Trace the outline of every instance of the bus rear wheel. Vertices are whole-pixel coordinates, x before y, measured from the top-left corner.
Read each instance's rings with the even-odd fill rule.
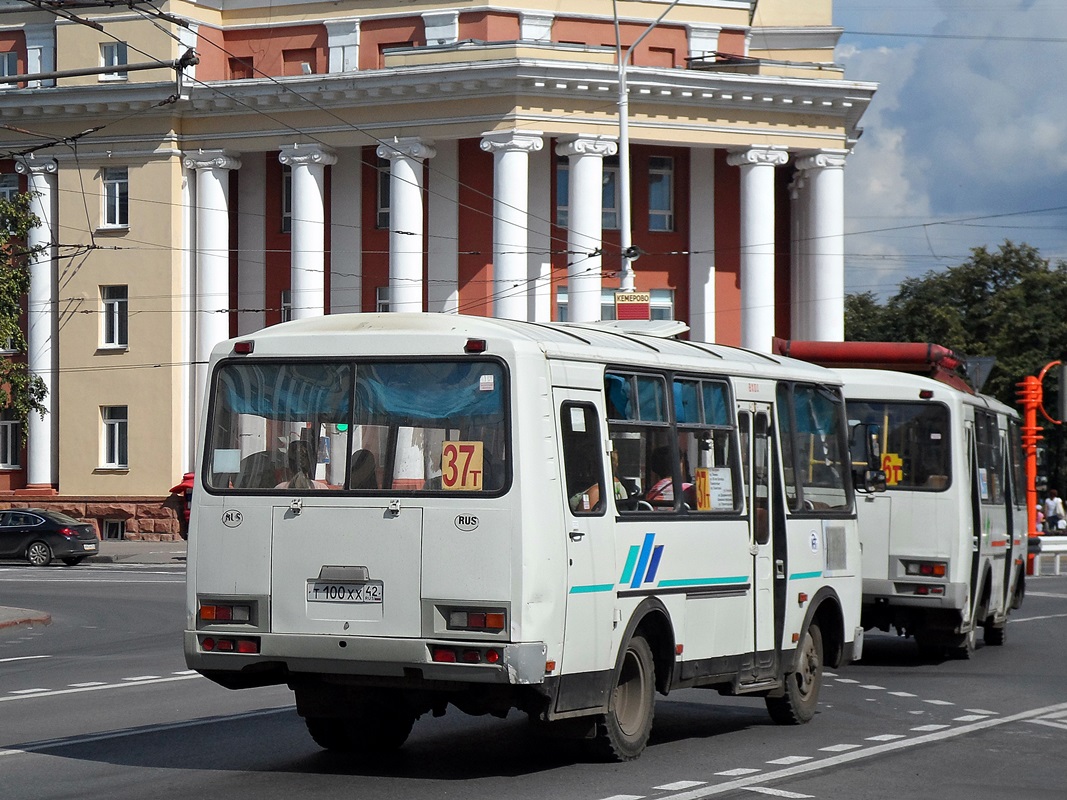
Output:
[[[597,719],[595,745],[596,753],[607,760],[628,761],[636,759],[644,749],[650,736],[654,715],[655,693],[655,668],[651,648],[642,636],[634,636],[627,645],[622,662],[611,696],[607,713]]]
[[[823,673],[824,662],[823,643],[820,629],[817,624],[812,622],[801,641],[801,651],[797,670],[785,676],[785,687],[783,695],[779,697],[767,697],[765,700],[768,712],[775,723],[795,725],[807,722],[815,715]]]
[[[986,645],[995,646],[1003,646],[1006,641],[1006,621],[999,623],[990,623],[985,625],[983,629],[983,640]]]
[[[357,712],[347,717],[306,717],[305,722],[309,733],[315,742],[325,749],[338,752],[380,754],[397,750],[405,743],[412,729],[416,715],[404,705],[395,705],[375,699],[369,699],[359,704]]]

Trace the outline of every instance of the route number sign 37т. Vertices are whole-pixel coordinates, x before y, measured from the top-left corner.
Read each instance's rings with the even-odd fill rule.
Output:
[[[345,583],[314,581],[307,581],[307,601],[312,602],[323,602],[369,604],[381,604],[383,600],[383,584],[380,580],[364,583]]]

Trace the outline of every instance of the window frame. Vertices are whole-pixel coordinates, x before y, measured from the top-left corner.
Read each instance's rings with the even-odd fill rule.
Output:
[[[669,233],[675,231],[675,169],[674,158],[669,156],[652,156],[649,160],[648,201],[649,212],[648,227],[650,233]],[[657,175],[664,176],[667,182],[666,189],[667,208],[654,207],[654,189],[657,184],[652,178]],[[656,219],[663,219],[663,226],[659,227],[653,224]],[[655,166],[656,162],[666,162],[666,166]]]
[[[19,421],[15,420],[0,419],[0,470],[12,470],[21,469],[21,452],[22,448],[21,425]]]
[[[18,64],[18,52],[14,50],[0,53],[0,79],[20,74]],[[18,84],[14,82],[0,80],[0,90],[18,88]]]
[[[281,172],[281,192],[280,199],[281,209],[280,232],[284,234],[292,233],[293,200],[293,178],[291,165],[283,164]]]
[[[129,229],[129,167],[108,167],[103,169],[101,176],[103,187],[103,213],[102,228],[109,229]]]
[[[391,162],[387,159],[378,157],[376,168],[376,217],[375,228],[381,230],[389,230],[391,223]]]
[[[128,349],[129,343],[129,314],[128,310],[129,298],[128,285],[115,285],[100,285],[101,311],[101,349]],[[110,290],[121,290],[121,297],[108,297],[109,293],[118,293]]]
[[[113,41],[100,43],[101,67],[123,67],[128,65],[128,44],[123,41]],[[116,69],[111,72],[102,73],[98,76],[100,81],[126,81],[129,73],[123,69]]]
[[[101,406],[101,468],[108,470],[125,470],[129,468],[129,408],[126,404],[119,406]]]

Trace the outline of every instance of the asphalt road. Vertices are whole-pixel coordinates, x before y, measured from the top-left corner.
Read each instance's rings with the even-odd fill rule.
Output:
[[[1026,604],[1013,615],[1005,647],[981,647],[970,661],[921,662],[913,644],[882,635],[869,638],[864,661],[825,676],[819,713],[809,725],[792,728],[773,725],[759,699],[722,698],[711,692],[690,689],[659,700],[652,742],[639,761],[621,765],[588,762],[574,747],[536,739],[522,718],[471,718],[456,712],[419,721],[406,747],[394,757],[367,761],[322,752],[309,738],[284,686],[231,693],[185,670],[180,647],[184,585],[181,565],[95,565],[68,570],[39,570],[13,565],[0,566],[0,604],[42,609],[52,615],[52,624],[0,631],[0,796],[24,799],[86,797],[131,798],[276,798],[307,797],[515,799],[557,797],[579,800],[675,800],[762,795],[857,800],[912,797],[958,800],[1063,798],[1067,788],[1062,762],[1067,735],[1067,684],[1062,677],[1067,658],[1067,576],[1032,580]]]

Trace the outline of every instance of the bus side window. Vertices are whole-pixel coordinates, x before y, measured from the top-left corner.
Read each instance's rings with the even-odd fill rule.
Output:
[[[606,508],[606,500],[602,454],[603,448],[596,409],[592,404],[564,402],[560,410],[564,464],[568,502],[571,512],[576,515],[602,515]]]

